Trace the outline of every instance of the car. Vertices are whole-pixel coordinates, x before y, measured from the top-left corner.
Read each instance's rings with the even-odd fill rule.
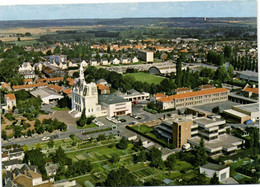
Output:
[[[49,137],[43,137],[42,140],[43,141],[49,140],[51,138]]]
[[[132,122],[130,122],[129,125],[139,124],[138,123],[140,122],[134,121]]]
[[[119,121],[123,122],[127,122],[126,121],[125,119],[119,119]]]

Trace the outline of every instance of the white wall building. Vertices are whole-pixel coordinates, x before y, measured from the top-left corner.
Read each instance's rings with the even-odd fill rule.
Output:
[[[15,108],[16,106],[16,98],[14,94],[13,93],[11,94],[6,94],[5,97],[6,106],[3,108],[6,110],[12,110],[14,106]]]
[[[154,60],[154,52],[152,51],[139,50],[138,53],[138,57],[142,60],[148,62],[153,62]]]
[[[70,114],[74,117],[80,117],[83,111],[85,110],[85,115],[88,117],[92,115],[98,117],[107,115],[107,110],[102,109],[101,105],[98,104],[98,93],[96,84],[92,82],[88,84],[85,82],[84,75],[83,65],[81,63],[80,68],[80,76],[78,80],[76,81],[71,93],[72,101],[72,110],[68,113]]]
[[[230,168],[229,166],[221,165],[210,163],[207,164],[200,167],[200,173],[205,173],[207,177],[212,178],[215,172],[217,174],[217,178],[218,177],[220,182],[230,177]]]
[[[20,66],[18,71],[20,72],[27,71],[33,71],[33,68],[29,62],[22,62],[24,63]]]
[[[30,92],[33,96],[37,97],[39,96],[43,102],[45,104],[49,104],[51,100],[52,101],[55,100],[59,100],[63,98],[65,96],[63,96],[52,90],[48,88],[39,88],[35,90],[31,92]]]

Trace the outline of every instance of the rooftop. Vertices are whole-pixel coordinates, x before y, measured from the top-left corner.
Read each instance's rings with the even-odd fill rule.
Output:
[[[61,95],[54,91],[48,88],[39,88],[29,93],[33,94],[32,95],[36,97],[39,96],[42,98],[48,97],[52,95],[57,96],[61,96]]]
[[[6,93],[5,98],[11,100],[15,100],[16,99],[14,94],[12,92],[11,94],[7,94]]]
[[[243,90],[243,91],[247,92],[251,92],[258,95],[259,93],[259,89],[256,87],[252,88],[247,85]]]
[[[99,95],[99,103],[100,103],[104,102],[102,103],[113,104],[125,102],[132,102],[127,100],[126,100],[118,96],[117,96],[110,94],[108,95]]]
[[[258,77],[258,72],[250,71],[242,71],[240,72],[236,72],[239,74],[246,75],[247,76],[251,76]]]
[[[194,120],[196,122],[200,124],[205,125],[217,122],[223,121],[224,124],[225,122],[225,120],[219,119],[212,119],[205,117],[200,117],[202,118],[198,118]]]
[[[238,116],[242,118],[247,116],[249,116],[245,114],[232,109],[226,109],[228,110],[224,110],[224,112],[237,116]]]
[[[238,108],[245,111],[252,112],[259,112],[259,104],[258,103],[254,103],[252,104],[240,105],[234,106],[234,108]]]
[[[229,166],[215,164],[211,163],[206,164],[200,167],[202,168],[209,169],[217,171],[220,171],[228,167]]]

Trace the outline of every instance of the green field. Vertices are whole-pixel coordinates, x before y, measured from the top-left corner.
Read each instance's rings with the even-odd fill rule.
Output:
[[[61,111],[69,111],[71,109],[67,108],[60,108],[56,106],[51,108],[52,110]]]
[[[146,82],[150,84],[154,83],[155,84],[159,84],[161,81],[165,79],[165,78],[158,76],[147,73],[141,72],[137,72],[139,73],[132,73],[124,74],[123,76],[129,75],[135,78],[136,81]]]

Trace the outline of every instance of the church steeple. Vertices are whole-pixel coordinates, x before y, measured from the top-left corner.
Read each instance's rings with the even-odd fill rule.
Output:
[[[80,65],[80,70],[79,68],[80,74],[80,75],[79,79],[84,81],[84,71],[82,63]]]

